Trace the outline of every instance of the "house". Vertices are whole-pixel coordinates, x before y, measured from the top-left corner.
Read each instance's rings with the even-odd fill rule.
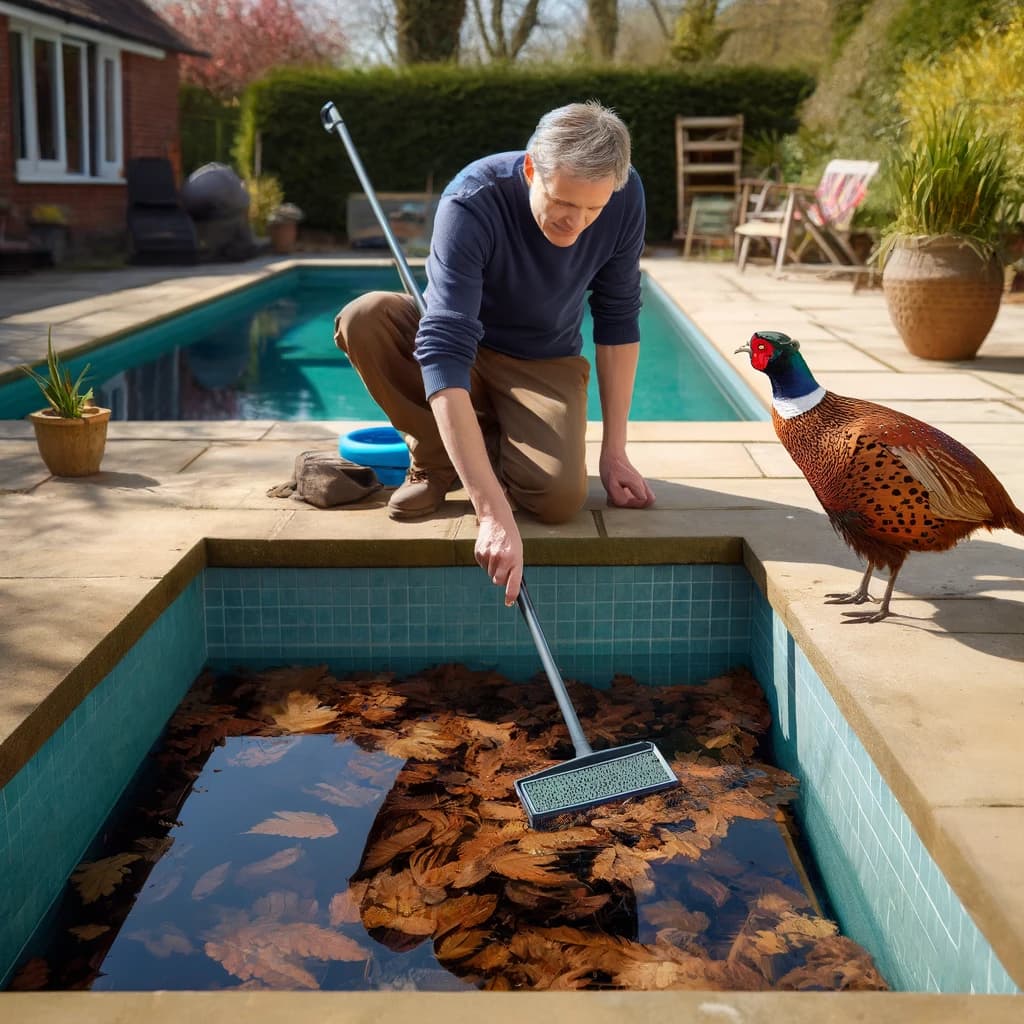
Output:
[[[0,239],[26,239],[42,230],[39,222],[66,222],[66,243],[78,251],[123,248],[126,218],[125,165],[130,158],[141,156],[166,156],[179,173],[178,59],[181,54],[202,55],[141,0],[0,0]]]

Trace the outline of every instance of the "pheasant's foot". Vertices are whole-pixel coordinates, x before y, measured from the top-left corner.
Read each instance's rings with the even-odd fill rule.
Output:
[[[826,594],[826,604],[862,604],[869,601],[875,601],[866,590],[859,589],[853,593],[845,594],[836,593],[830,594]]]
[[[892,614],[887,608],[872,612],[844,612],[844,624],[856,624],[881,622]]]

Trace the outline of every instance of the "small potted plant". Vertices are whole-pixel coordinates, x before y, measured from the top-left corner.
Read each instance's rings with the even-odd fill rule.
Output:
[[[47,372],[42,375],[26,365],[22,368],[38,385],[48,404],[47,408],[29,414],[43,461],[53,475],[64,477],[88,476],[98,472],[104,454],[110,410],[92,405],[93,388],[84,389],[87,365],[74,381],[52,346],[52,334],[48,334]]]
[[[297,226],[304,216],[303,211],[295,204],[286,202],[280,204],[273,209],[267,222],[272,248],[275,253],[284,254],[292,252],[295,246],[297,238]]]
[[[882,284],[891,317],[910,353],[926,359],[960,360],[973,358],[993,325],[1000,306],[1004,279],[1000,251],[1019,199],[1018,182],[1008,159],[1005,135],[980,129],[963,109],[930,116],[906,150],[897,155],[890,180],[895,200],[895,219],[883,233],[880,256],[883,267]]]

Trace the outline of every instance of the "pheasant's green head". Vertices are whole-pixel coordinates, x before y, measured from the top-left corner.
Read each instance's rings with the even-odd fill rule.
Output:
[[[770,331],[758,331],[753,334],[749,343],[737,349],[736,352],[745,352],[749,354],[751,365],[759,371],[766,372],[770,364],[778,364],[787,362],[792,354],[799,350],[799,342],[780,332]]]

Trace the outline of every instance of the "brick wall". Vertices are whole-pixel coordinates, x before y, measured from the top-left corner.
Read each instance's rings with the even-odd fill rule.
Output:
[[[69,242],[73,252],[86,252],[95,248],[106,250],[126,245],[126,187],[122,184],[18,183],[15,179],[15,157],[11,146],[13,115],[11,103],[8,19],[0,15],[0,219],[6,218],[6,236],[12,238],[27,237],[29,212],[36,203],[58,204],[68,211],[70,225]],[[122,86],[125,160],[135,156],[166,156],[171,159],[180,180],[180,149],[178,95],[178,56],[170,53],[162,61],[129,53],[122,53]]]

